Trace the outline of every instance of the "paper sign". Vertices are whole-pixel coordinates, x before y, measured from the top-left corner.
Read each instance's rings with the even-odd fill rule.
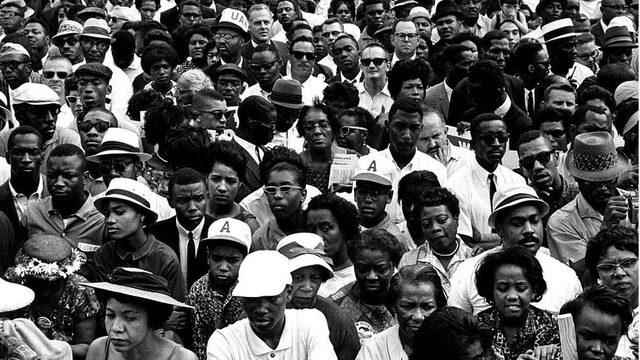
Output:
[[[557,317],[558,322],[562,356],[562,360],[578,360],[575,327],[575,325],[571,314],[562,314]]]
[[[351,185],[353,176],[358,158],[356,154],[345,154],[335,153],[333,159],[330,169],[329,181],[328,183],[330,187],[335,184],[347,186]]]

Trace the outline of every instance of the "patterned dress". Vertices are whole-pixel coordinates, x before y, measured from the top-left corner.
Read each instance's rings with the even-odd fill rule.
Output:
[[[220,293],[211,287],[211,280],[209,272],[197,280],[192,286],[185,302],[195,308],[192,313],[193,337],[193,349],[200,360],[206,360],[207,356],[206,353],[207,343],[210,337],[216,329],[220,329],[241,319],[246,316],[243,310],[239,299],[231,296],[232,290],[230,288],[227,294]]]
[[[530,305],[528,311],[524,326],[517,333],[515,339],[511,342],[507,341],[506,335],[503,330],[503,322],[501,314],[493,307],[484,311],[480,312],[477,316],[478,321],[491,329],[493,335],[492,348],[498,359],[511,360],[516,360],[519,355],[540,346],[551,345],[557,345],[559,350],[560,340],[558,326],[551,313],[537,308]],[[561,352],[558,350],[553,358],[559,360],[562,358]]]

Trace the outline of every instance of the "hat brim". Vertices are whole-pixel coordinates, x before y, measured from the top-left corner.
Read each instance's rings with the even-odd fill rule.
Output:
[[[106,150],[97,153],[86,158],[88,161],[98,163],[101,157],[109,156],[122,155],[131,155],[136,156],[141,160],[139,161],[145,162],[151,159],[152,155],[146,153],[138,152],[131,152],[123,150]]]
[[[277,287],[269,287],[263,286],[266,284],[257,284],[254,282],[249,283],[247,282],[238,282],[235,288],[233,289],[232,296],[239,297],[253,298],[264,297],[276,296],[281,294],[286,288],[287,284]]]
[[[115,200],[122,201],[135,206],[143,211],[147,213],[148,216],[151,216],[149,223],[153,223],[158,219],[158,214],[153,210],[149,207],[127,196],[119,194],[115,194],[105,195],[99,194],[94,200],[94,205],[100,212],[104,214],[105,212],[106,203],[111,200]]]
[[[392,186],[392,184],[391,180],[387,179],[387,178],[376,173],[368,172],[359,172],[361,173],[356,173],[352,178],[353,181],[366,181],[375,183],[386,186]]]
[[[608,45],[603,46],[603,49],[630,48],[637,48],[638,46],[639,45],[632,42],[626,42],[624,43],[613,44],[606,46]]]
[[[304,106],[304,104],[294,104],[282,102],[275,100],[272,99],[270,95],[268,97],[269,102],[270,100],[273,104],[288,108],[298,110],[303,108]]]
[[[33,290],[25,286],[9,282],[10,281],[2,280],[3,284],[0,284],[0,289],[3,293],[2,301],[0,301],[0,313],[13,311],[24,308],[31,304],[35,298],[35,294]]]
[[[180,307],[191,309],[195,309],[191,306],[176,300],[167,295],[139,289],[132,287],[104,282],[97,282],[95,283],[80,283],[80,285],[89,287],[111,293],[126,295],[144,300]]]
[[[230,243],[238,246],[246,250],[247,254],[250,250],[246,244],[236,237],[232,235],[219,234],[215,236],[202,239],[201,238],[201,242],[207,246],[213,246],[219,244]]]
[[[574,156],[574,149],[568,151],[566,159],[567,168],[570,174],[575,178],[588,181],[596,182],[607,181],[615,179],[619,176],[622,170],[623,171],[619,157],[616,162],[616,166],[606,170],[596,171],[587,171],[581,170],[575,167]]]
[[[563,34],[556,37],[552,38],[548,40],[544,40],[545,45],[546,44],[554,42],[560,40],[568,38],[575,37],[579,35],[579,33],[575,32],[571,32],[569,33]]]
[[[316,266],[323,268],[327,272],[327,276],[324,281],[334,276],[332,268],[323,260],[317,255],[311,254],[302,254],[289,259],[289,267],[291,272],[298,270],[305,267]]]
[[[65,36],[70,35],[78,35],[82,34],[80,32],[66,31],[64,32],[62,32],[58,33],[52,37],[52,40]]]
[[[234,24],[225,22],[223,23],[219,23],[211,27],[213,31],[215,31],[219,29],[229,29],[237,32],[242,36],[245,38],[249,38],[249,33],[238,26]]]
[[[495,229],[495,218],[507,209],[526,204],[530,204],[538,207],[541,211],[541,217],[546,216],[549,212],[550,208],[548,204],[544,201],[540,199],[531,197],[527,198],[524,198],[513,201],[498,207],[493,211],[489,217],[488,222],[490,227]]]
[[[101,39],[107,40],[111,40],[111,37],[107,35],[94,34],[86,33],[82,33],[78,35],[81,37],[87,37]]]

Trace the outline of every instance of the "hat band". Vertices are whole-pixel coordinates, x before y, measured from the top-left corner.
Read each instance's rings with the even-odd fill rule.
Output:
[[[81,35],[84,36],[93,36],[97,35],[98,36],[105,36],[109,37],[110,36],[108,31],[107,30],[100,27],[94,26],[88,26],[90,27],[85,27]]]
[[[495,209],[498,209],[502,207],[505,207],[511,203],[522,200],[533,200],[537,201],[540,200],[540,199],[530,194],[523,193],[520,193],[513,195],[506,198],[501,201],[500,203],[496,205]]]
[[[620,43],[634,45],[633,41],[631,37],[626,35],[622,35],[620,36],[616,36],[605,40],[605,44],[604,46],[606,49],[606,47]]]
[[[157,275],[141,271],[131,272],[133,271],[127,271],[122,268],[116,268],[109,277],[109,282],[114,284],[133,288],[144,291],[150,291],[169,296],[168,285],[167,281],[163,278]]]
[[[139,148],[119,141],[106,141],[101,144],[100,148],[100,152],[104,151],[115,150],[127,151],[128,152],[136,153],[140,152]]]
[[[329,264],[333,266],[333,261],[328,257],[323,249],[323,245],[319,244],[314,248],[305,247],[300,244],[296,242],[292,242],[281,247],[278,251],[284,255],[289,259],[292,259],[301,255],[309,254],[317,256]]]
[[[574,28],[570,26],[566,26],[550,31],[543,36],[546,42],[547,41],[552,41],[561,36],[574,33]]]
[[[302,95],[300,94],[294,94],[278,92],[273,91],[271,95],[271,100],[290,104],[295,104],[297,105],[302,103]]]
[[[617,154],[615,152],[593,153],[577,153],[577,151],[574,155],[574,164],[576,168],[581,171],[594,172],[602,171],[610,169],[615,167],[617,158]]]
[[[143,197],[137,194],[127,190],[121,189],[111,189],[106,192],[105,196],[114,195],[120,195],[128,197],[140,203],[144,206],[148,208],[150,208],[150,203]]]

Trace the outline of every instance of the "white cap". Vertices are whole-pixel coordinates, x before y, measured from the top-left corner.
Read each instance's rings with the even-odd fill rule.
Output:
[[[2,56],[9,55],[22,55],[26,56],[30,59],[30,55],[29,53],[24,46],[21,45],[16,43],[7,42],[7,43],[2,44],[0,48],[0,59]]]
[[[622,26],[626,28],[631,34],[635,34],[636,31],[633,20],[626,16],[622,15],[623,16],[619,16],[612,18],[607,27],[608,28],[618,26]]]
[[[13,104],[15,105],[19,104],[42,105],[59,105],[59,97],[51,88],[43,84],[33,83],[25,83],[16,88],[13,94]]]
[[[629,80],[631,81],[626,81],[620,84],[615,90],[614,95],[615,105],[618,106],[623,102],[629,99],[638,99],[638,84],[639,84],[637,80]]]
[[[18,284],[10,282],[0,278],[0,291],[3,295],[0,301],[0,313],[14,311],[25,307],[31,304],[35,297],[35,293],[28,287]]]
[[[427,9],[421,6],[416,6],[411,9],[408,16],[408,19],[413,20],[416,18],[423,17],[429,19],[430,19],[429,13]]]
[[[101,157],[112,155],[135,155],[143,162],[150,159],[151,155],[140,151],[140,140],[137,134],[133,131],[122,128],[112,128],[107,129],[101,142],[98,153],[87,157],[87,160],[93,162],[100,162]]]
[[[231,8],[227,8],[222,11],[219,19],[217,24],[212,28],[216,29],[225,28],[229,28],[239,32],[244,36],[248,34],[248,28],[249,24],[247,18],[243,12],[239,10]]]
[[[355,181],[366,181],[388,186],[392,186],[393,170],[393,165],[388,159],[378,156],[374,157],[370,156],[365,156],[358,159],[355,174],[351,179]]]
[[[233,291],[232,295],[238,297],[245,297],[252,298],[276,296],[280,294],[285,290],[286,286],[292,284],[292,278],[289,269],[288,259],[277,251],[271,250],[260,250],[248,254],[243,261],[240,267],[238,277],[238,282]]]
[[[127,21],[140,21],[141,17],[139,12],[135,9],[118,5],[117,5],[112,8],[110,14],[112,17],[119,18],[127,19]]]
[[[326,270],[327,275],[326,279],[333,277],[333,270],[328,262],[332,262],[327,256],[324,250],[324,241],[319,235],[312,233],[303,232],[296,233],[286,236],[279,241],[276,248],[279,252],[286,256],[289,260],[289,267],[291,272],[305,267],[318,266]]]
[[[227,241],[235,243],[241,246],[245,249],[245,253],[248,253],[250,249],[252,241],[252,236],[250,226],[242,221],[232,218],[222,218],[215,221],[210,225],[206,238],[201,240],[209,246],[213,245],[221,241]]]

